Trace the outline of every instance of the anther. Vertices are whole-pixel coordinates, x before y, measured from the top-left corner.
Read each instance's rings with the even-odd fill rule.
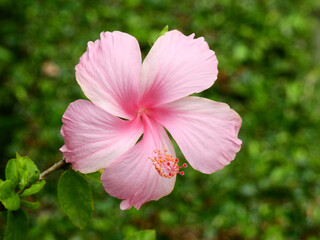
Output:
[[[170,178],[176,175],[177,174],[184,175],[184,172],[179,170],[182,168],[186,168],[188,164],[184,163],[181,167],[177,164],[179,160],[175,158],[173,158],[173,156],[169,154],[167,154],[168,150],[167,149],[163,149],[163,153],[159,150],[155,149],[157,150],[154,150],[155,156],[152,158],[148,158],[151,159],[152,163],[155,167],[156,171],[158,172],[160,176],[168,178]]]

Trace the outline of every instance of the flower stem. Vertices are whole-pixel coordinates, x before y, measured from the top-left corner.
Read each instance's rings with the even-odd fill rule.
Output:
[[[41,173],[39,179],[39,181],[43,180],[45,177],[53,172],[65,167],[66,166],[69,164],[65,161],[65,158],[63,158],[63,159],[56,163],[52,166],[46,170]]]

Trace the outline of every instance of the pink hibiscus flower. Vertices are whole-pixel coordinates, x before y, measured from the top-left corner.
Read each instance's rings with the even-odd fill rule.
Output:
[[[184,174],[180,167],[186,167],[186,163],[179,167],[172,144],[165,130],[167,129],[179,146],[186,159],[194,169],[210,175],[231,162],[241,147],[241,141],[237,137],[241,124],[241,117],[226,104],[212,101],[204,98],[188,95],[200,92],[210,87],[216,81],[218,72],[217,67],[218,62],[215,55],[203,38],[194,39],[194,34],[187,36],[175,30],[159,37],[142,63],[139,45],[135,38],[123,32],[103,32],[95,42],[89,42],[87,50],[80,59],[80,63],[76,67],[76,80],[89,100],[78,100],[70,104],[63,116],[63,124],[61,132],[66,144],[61,148],[67,162],[71,162],[74,169],[84,173],[89,173],[104,169],[101,180],[106,191],[113,196],[123,200],[120,205],[121,209],[128,209],[133,206],[138,209],[145,202],[158,199],[168,194],[173,190],[177,174]]]

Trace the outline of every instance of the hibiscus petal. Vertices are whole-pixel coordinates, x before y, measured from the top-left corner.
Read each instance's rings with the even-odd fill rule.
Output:
[[[196,97],[186,97],[174,102],[160,106],[156,109],[150,111],[151,116],[159,121],[168,130],[179,146],[185,157],[192,167],[204,173],[209,174],[218,170],[229,164],[235,157],[236,153],[240,150],[242,141],[237,137],[241,124],[241,117],[226,104],[212,101],[204,98]]]
[[[83,100],[77,100],[69,105],[62,118],[63,124],[61,129],[61,133],[65,141],[65,145],[60,149],[66,159],[66,161],[72,163],[73,168],[83,173],[95,172],[106,167],[134,145],[141,135],[142,133],[142,124],[140,118],[130,121],[124,121],[106,112],[89,101]]]
[[[141,68],[141,55],[139,45],[135,38],[125,33],[119,32],[102,32],[100,36],[101,39],[94,42],[89,42],[87,50],[82,56],[79,63],[76,67],[76,78],[84,93],[91,101],[111,114],[125,118],[130,119],[135,117]]]
[[[165,33],[167,34],[158,38],[145,59],[142,65],[142,72],[140,88],[140,99],[145,108],[156,105],[170,102],[176,100],[194,93],[200,92],[208,88],[214,83],[217,78],[218,71],[217,67],[218,63],[214,51],[210,50],[208,45],[202,37],[194,39],[194,34],[186,36],[176,30]]]
[[[101,180],[106,191],[113,196],[124,200],[119,207],[122,209],[129,209],[133,206],[138,209],[139,209],[142,204],[148,201],[157,200],[162,197],[169,194],[173,190],[175,182],[175,175],[171,178],[167,178],[160,176],[153,165],[152,161],[149,157],[153,158],[155,149],[164,150],[165,147],[174,158],[175,156],[174,150],[169,138],[163,127],[151,119],[147,119],[148,124],[145,124],[144,136],[140,142],[139,142],[115,162],[105,169],[102,175]]]

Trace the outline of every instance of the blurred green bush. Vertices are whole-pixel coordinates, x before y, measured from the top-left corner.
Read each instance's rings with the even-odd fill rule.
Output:
[[[240,137],[243,141],[243,146],[235,161],[224,169],[208,177],[188,167],[185,177],[179,177],[172,194],[158,201],[145,204],[140,211],[133,210],[123,211],[119,210],[120,201],[107,195],[101,185],[93,182],[95,205],[94,219],[84,231],[78,231],[58,208],[56,189],[58,173],[49,177],[45,190],[37,196],[43,205],[42,209],[30,214],[31,231],[26,239],[121,239],[140,229],[156,229],[158,239],[318,239],[320,220],[320,128],[319,59],[320,47],[319,24],[320,2],[316,0],[245,0],[241,1],[223,0],[218,1],[202,0],[175,1],[171,0],[72,1],[52,0],[45,1],[33,0],[16,1],[0,0],[0,70],[1,74],[0,103],[0,156],[1,176],[6,162],[18,152],[30,156],[42,170],[62,158],[58,150],[64,143],[60,135],[61,117],[69,103],[84,96],[74,78],[74,67],[85,50],[87,42],[98,38],[100,32],[118,30],[127,32],[137,38],[145,57],[149,49],[148,40],[153,39],[166,24],[172,29],[178,29],[186,34],[196,33],[197,37],[204,36],[211,48],[215,51],[219,61],[219,79],[212,87],[201,95],[217,101],[226,102],[242,116],[243,120]],[[5,220],[0,216],[0,238],[3,233]]]

